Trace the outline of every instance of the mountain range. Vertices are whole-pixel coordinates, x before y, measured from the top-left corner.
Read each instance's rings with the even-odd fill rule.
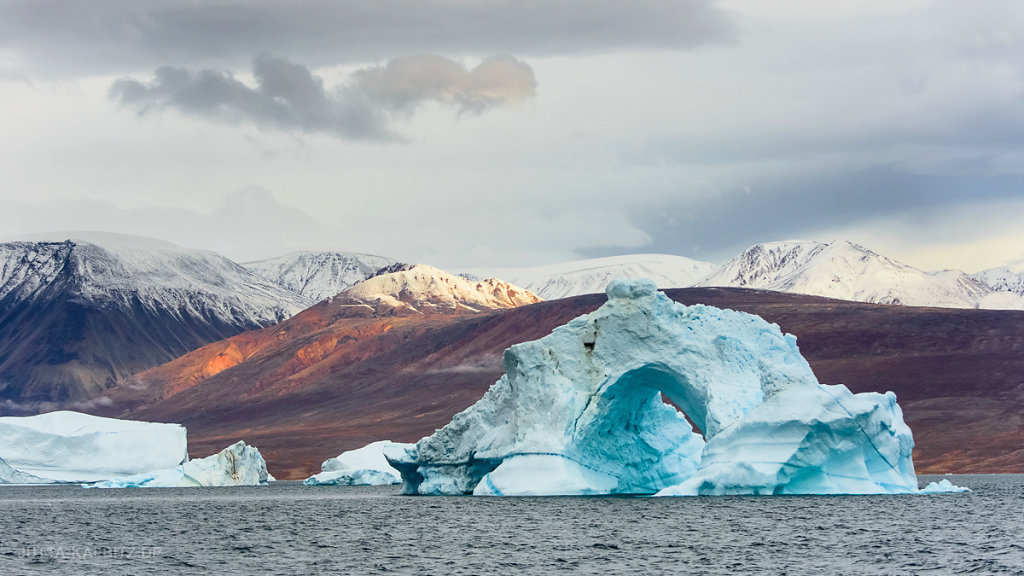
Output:
[[[428,290],[428,302],[454,289],[452,276],[435,269],[393,296],[384,297],[388,287],[371,279],[409,266],[389,257],[342,252],[300,252],[240,265],[212,252],[185,248],[157,240],[112,234],[75,232],[34,241],[0,243],[0,412],[36,411],[52,404],[67,404],[86,400],[128,377],[209,343],[249,330],[275,324],[318,302],[358,286],[363,306],[416,310],[415,294]],[[661,288],[697,286],[730,286],[806,294],[873,303],[970,308],[1024,309],[1024,276],[1005,269],[989,270],[970,276],[958,271],[924,272],[845,241],[827,243],[794,241],[755,245],[721,267],[679,256],[647,254],[592,259],[530,268],[464,270],[462,275],[478,283],[497,282],[489,290],[505,282],[484,277],[507,279],[514,290],[552,299],[601,292],[609,280],[616,277],[649,277]],[[505,307],[525,304],[506,293],[496,295]],[[422,283],[440,274],[447,278],[430,287]]]
[[[62,406],[105,415],[186,423],[196,447],[215,450],[242,437],[264,449],[283,478],[307,474],[323,457],[379,439],[414,440],[446,422],[456,412],[470,405],[502,373],[501,352],[511,344],[536,338],[601,304],[606,281],[618,276],[651,277],[677,301],[704,303],[757,313],[800,337],[801,349],[822,381],[847,384],[858,391],[895,389],[914,429],[928,433],[915,456],[926,470],[1024,471],[1019,449],[1024,383],[1022,313],[977,308],[1024,308],[1024,277],[1003,268],[970,275],[955,271],[926,273],[847,242],[784,242],[755,245],[721,267],[677,256],[641,255],[595,259],[534,268],[463,270],[460,277],[430,266],[405,264],[386,257],[351,253],[304,252],[242,265],[216,254],[147,239],[114,235],[74,233],[65,238],[0,243],[0,414],[30,414]],[[976,443],[969,449],[955,443],[958,434]]]
[[[692,286],[718,269],[716,265],[679,256],[659,254],[639,254],[589,259],[529,268],[504,268],[470,269],[460,271],[469,278],[496,277],[526,288],[540,297],[549,300],[587,294],[602,293],[610,280],[625,277],[635,278],[644,277],[653,280],[660,288],[683,287]]]
[[[398,313],[417,313],[417,307],[458,308],[470,312],[502,306],[515,306],[539,301],[535,296],[497,280],[469,281],[429,267],[403,265],[389,258],[359,254],[299,252],[277,259],[240,265],[213,252],[184,248],[158,240],[112,234],[74,232],[64,240],[15,241],[0,244],[0,414],[26,414],[61,407],[87,409],[109,389],[129,381],[133,375],[176,358],[201,346],[250,330],[275,325],[320,301],[359,284],[344,298],[350,310],[372,316],[379,309],[396,309]]]
[[[311,302],[213,252],[184,249],[168,243],[148,239],[96,234],[54,242],[13,242],[0,244],[0,399],[9,409],[19,403],[61,403],[89,398],[135,372],[172,359],[203,344],[251,329],[272,325],[308,307]]]
[[[275,258],[243,263],[244,267],[254,273],[315,302],[328,298],[375,275],[377,271],[397,263],[394,259],[381,256],[353,253],[327,252],[295,252]]]
[[[468,269],[462,272],[470,277],[490,275],[508,280],[546,299],[552,299],[601,292],[609,280],[616,277],[649,277],[661,288],[698,287],[741,287],[820,296],[870,303],[961,308],[1024,309],[1024,274],[1016,274],[1004,268],[988,270],[971,275],[955,270],[928,272],[898,262],[849,241],[818,242],[791,241],[756,244],[721,266],[677,256],[645,254],[602,258],[529,268]]]
[[[109,390],[104,414],[151,421],[181,422],[189,428],[190,447],[206,452],[235,437],[260,446],[277,478],[301,478],[317,471],[317,465],[328,455],[385,438],[412,443],[447,423],[453,415],[473,404],[504,371],[501,354],[509,345],[542,337],[552,329],[603,304],[605,295],[586,295],[506,309],[398,315],[352,316],[341,298],[329,299],[278,325],[217,342],[137,375],[132,387]],[[855,391],[895,391],[916,439],[914,459],[919,472],[1024,472],[1024,353],[1024,312],[877,305],[758,290],[730,288],[667,289],[670,298],[685,304],[700,303],[754,313],[796,335],[801,351],[822,383],[844,383]]]
[[[809,242],[780,242],[755,245],[731,260],[718,270],[697,282],[697,286],[734,286],[822,296],[861,302],[959,308],[975,308],[993,289],[962,272],[950,270],[930,273],[899,263],[856,244],[844,241],[827,243]]]

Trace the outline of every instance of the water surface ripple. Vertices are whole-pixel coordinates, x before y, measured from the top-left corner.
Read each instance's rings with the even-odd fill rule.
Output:
[[[1024,475],[952,476],[953,482],[975,488],[971,494],[921,496],[630,498],[528,498],[400,497],[396,487],[305,487],[296,483],[281,483],[263,488],[85,490],[75,487],[0,487],[0,575],[54,572],[71,574],[296,573],[387,574],[636,574],[1024,574]]]

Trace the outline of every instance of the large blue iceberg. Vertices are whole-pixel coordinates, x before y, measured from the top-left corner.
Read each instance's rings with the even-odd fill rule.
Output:
[[[449,424],[400,453],[389,453],[389,462],[400,471],[406,494],[549,495],[649,494],[665,495],[776,494],[897,494],[918,492],[911,454],[914,443],[894,394],[852,393],[843,385],[820,385],[797,347],[796,339],[754,315],[700,305],[684,307],[658,292],[652,282],[619,280],[607,286],[608,302],[595,312],[574,319],[542,339],[513,346],[504,355],[505,374],[475,405],[456,415]]]

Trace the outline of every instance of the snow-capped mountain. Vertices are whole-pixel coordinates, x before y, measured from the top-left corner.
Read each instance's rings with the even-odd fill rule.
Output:
[[[631,255],[589,259],[537,267],[519,268],[474,269],[464,271],[468,277],[475,278],[490,276],[504,279],[528,290],[547,300],[594,293],[603,293],[608,282],[613,279],[622,277],[635,278],[645,277],[654,281],[659,288],[687,287],[716,270],[716,265],[679,256],[659,254],[639,254]]]
[[[394,259],[381,256],[354,253],[332,252],[313,252],[308,251],[292,253],[276,258],[243,263],[247,269],[269,280],[316,302],[332,296],[357,284],[373,276],[378,270],[396,263]]]
[[[376,314],[454,313],[459,311],[476,312],[483,310],[511,308],[541,302],[540,298],[529,291],[507,282],[493,278],[473,281],[427,265],[403,266],[395,266],[396,271],[375,276],[337,295],[333,303],[371,310]]]
[[[15,242],[0,244],[0,300],[10,296],[16,301],[30,301],[41,297],[59,280],[68,280],[60,296],[74,302],[107,306],[140,306],[150,312],[170,315],[177,318],[195,317],[248,328],[264,326],[281,321],[308,307],[311,301],[259,276],[221,255],[205,250],[188,249],[156,239],[102,233],[73,233],[72,238],[58,242]]]
[[[983,297],[979,303],[979,308],[990,309],[1024,309],[1024,273],[1015,273],[1007,268],[993,268],[970,275],[972,278],[989,288],[991,292]]]
[[[313,302],[258,276],[226,258],[209,251],[188,249],[153,239],[108,234],[75,233],[63,241],[20,241],[0,244],[0,400],[66,402],[88,397],[137,371],[159,364],[207,343],[247,330],[274,324],[308,307]]]
[[[733,259],[716,272],[698,282],[697,286],[726,286],[754,288],[821,296],[872,303],[965,308],[974,308],[991,290],[962,272],[951,270],[929,273],[892,260],[851,242],[837,241],[828,243],[791,241],[755,245]]]
[[[1020,295],[1024,295],[1024,273],[1016,273],[1007,268],[993,268],[970,275],[972,278],[987,286],[992,290],[996,292],[1009,292]]]

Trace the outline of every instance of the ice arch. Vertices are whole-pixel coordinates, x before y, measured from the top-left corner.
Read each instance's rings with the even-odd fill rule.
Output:
[[[609,301],[597,311],[574,319],[542,339],[510,347],[504,357],[506,373],[475,405],[455,416],[447,426],[388,460],[401,471],[406,494],[638,494],[908,492],[917,490],[910,453],[914,442],[892,394],[852,394],[843,386],[820,386],[796,345],[796,339],[756,316],[699,305],[687,307],[672,302],[649,281],[615,281],[608,286]],[[699,430],[695,431],[683,415],[661,401],[661,393],[682,409]]]

